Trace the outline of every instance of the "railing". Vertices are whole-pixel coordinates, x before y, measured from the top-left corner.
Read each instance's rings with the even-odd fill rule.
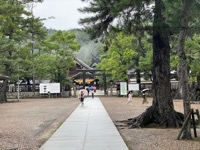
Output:
[[[33,85],[18,85],[20,86],[16,85],[9,85],[7,93],[8,92],[18,92],[18,88],[19,86],[19,91],[22,92],[32,92],[33,90]],[[39,92],[39,85],[35,85],[35,90],[33,91],[38,92]]]
[[[36,84],[34,93],[35,94],[30,94],[33,93],[32,88],[33,90],[33,85],[19,85],[19,91],[20,95],[23,95],[25,92],[26,96],[29,92],[30,97],[32,95],[35,97],[36,96],[35,93],[39,93],[36,95],[40,95],[39,92],[39,86],[40,85]],[[178,81],[172,81],[171,84],[171,97],[172,95],[173,99],[177,99],[180,98],[180,94],[179,96],[177,89],[178,91]],[[149,91],[148,95],[151,96],[152,96],[152,82],[143,82],[140,84],[141,90],[146,88],[150,90]],[[18,85],[16,85],[12,84],[14,85],[9,85],[7,92],[8,94],[6,95],[16,95],[16,94],[18,91]],[[198,93],[199,92],[194,93],[194,92],[190,90],[191,93],[189,94],[192,96],[192,100],[195,101],[199,101],[200,99],[200,92]],[[115,95],[119,95],[119,92],[117,92],[116,86],[117,85],[113,86],[113,92],[113,96]],[[70,92],[70,87],[69,89],[66,89],[60,90],[64,92],[62,93]],[[140,91],[137,92],[133,95],[140,96]],[[108,92],[110,89],[110,87],[108,87]],[[190,84],[189,86],[191,86]],[[67,95],[69,95],[68,93]]]

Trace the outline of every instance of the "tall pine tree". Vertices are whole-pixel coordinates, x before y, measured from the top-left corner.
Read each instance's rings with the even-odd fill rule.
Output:
[[[80,10],[85,13],[93,13],[94,15],[90,17],[80,20],[80,23],[86,26],[86,30],[91,34],[93,38],[104,37],[117,23],[117,27],[123,29],[127,27],[125,22],[133,22],[136,18],[137,12],[142,9],[147,10],[149,9],[148,13],[143,16],[147,16],[152,13],[151,8],[154,7],[153,12],[154,16],[153,23],[153,31],[152,29],[153,37],[152,36],[153,43],[153,102],[152,106],[148,108],[145,112],[131,121],[132,127],[144,126],[149,123],[153,122],[165,127],[178,127],[183,124],[183,119],[181,114],[175,111],[171,97],[170,88],[170,57],[169,34],[170,32],[169,27],[166,23],[166,19],[164,15],[165,10],[165,6],[163,0],[157,0],[153,1],[153,6],[150,0],[138,0],[134,1],[124,0],[89,0],[90,5]],[[134,27],[133,23],[130,27]],[[151,24],[151,22],[148,23]]]

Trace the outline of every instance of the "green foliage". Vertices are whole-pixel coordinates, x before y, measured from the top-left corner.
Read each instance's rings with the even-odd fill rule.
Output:
[[[184,15],[183,17],[182,9],[183,5],[183,1],[177,0],[174,1],[170,0],[164,0],[165,4],[165,16],[167,24],[170,26],[171,34],[179,34],[180,29],[182,28],[181,25],[181,19],[185,17]],[[200,18],[199,13],[199,5],[195,0],[191,0],[190,3],[190,11],[189,15],[190,17],[188,27],[188,35],[191,35],[195,33],[199,33],[200,32],[199,27],[199,22]]]
[[[29,80],[33,79],[33,73],[36,80],[43,79],[49,79],[52,81],[57,81],[63,83],[67,83],[71,82],[69,76],[69,70],[75,66],[74,58],[73,57],[76,52],[77,55],[79,50],[82,44],[83,46],[83,53],[79,55],[82,57],[85,52],[84,50],[92,50],[92,53],[97,51],[99,47],[94,41],[91,41],[88,34],[81,30],[76,30],[67,32],[63,31],[49,30],[48,37],[46,34],[47,31],[44,27],[42,22],[44,19],[34,17],[33,12],[34,6],[36,2],[42,2],[39,0],[31,0],[25,1],[11,0],[4,1],[0,0],[0,13],[1,11],[0,20],[0,74],[4,74],[10,76],[10,82],[16,83],[19,74],[21,79]],[[84,59],[86,60],[89,58],[87,54]]]
[[[0,13],[1,11],[0,20],[0,43],[1,41],[0,50],[0,55],[4,57],[0,57],[0,62],[1,74],[4,74],[10,76],[10,82],[16,82],[19,74],[21,79],[26,78],[31,79],[34,71],[34,59],[40,54],[40,50],[43,40],[45,36],[46,31],[43,26],[42,19],[34,17],[31,11],[28,11],[25,4],[29,2],[14,0],[8,0],[6,1],[0,0]],[[36,2],[38,1],[33,1]]]
[[[18,54],[19,44],[23,39],[24,41],[24,35],[26,34],[23,29],[25,25],[25,18],[22,16],[28,16],[29,14],[26,10],[25,12],[24,6],[19,1],[15,0],[10,0],[6,1],[0,0],[0,13],[1,11],[0,20],[0,44],[1,42],[0,49],[0,55],[4,57],[0,57],[1,73],[12,77],[14,74],[16,70],[15,62],[18,57],[17,56]]]
[[[135,1],[125,0],[117,1],[119,0],[94,0],[92,1],[91,1],[89,6],[79,9],[80,12],[85,13],[94,14],[91,16],[90,14],[90,17],[84,18],[80,20],[80,24],[82,24],[86,26],[86,31],[90,34],[92,38],[105,37],[108,31],[115,30],[127,29],[133,33],[134,31],[144,29],[140,26],[139,28],[138,24],[142,24],[142,22],[146,22],[146,20],[151,20],[152,18],[152,10],[146,6],[151,5],[151,1],[149,0],[140,1],[140,0]],[[115,26],[114,21],[118,22]],[[142,17],[139,16],[142,15]]]
[[[76,35],[76,39],[81,45],[88,44],[92,41],[91,40],[89,36],[89,34],[87,34],[84,30],[78,29],[75,29],[67,31],[73,33]]]
[[[171,70],[175,70],[179,69],[177,68],[179,63],[179,59],[177,55],[175,54],[176,55],[171,54],[170,61]]]
[[[113,80],[120,80],[124,81],[128,79],[127,72],[128,69],[130,69],[130,67],[133,61],[133,58],[137,56],[137,52],[134,49],[134,45],[136,41],[135,37],[123,35],[122,33],[119,33],[115,39],[113,39],[111,45],[108,50],[107,53],[102,55],[102,60],[99,66],[100,68],[106,72],[106,74],[110,74],[111,75]]]
[[[69,69],[76,67],[75,66],[75,64],[73,56],[74,52],[79,50],[80,49],[80,45],[77,43],[75,34],[69,32],[57,31],[46,41],[46,47],[51,55],[47,56],[46,54],[42,56],[39,56],[39,57],[36,61],[36,62],[39,61],[40,57],[41,57],[45,57],[45,55],[47,59],[44,59],[45,61],[44,65],[47,65],[44,67],[42,66],[38,64],[36,67],[37,67],[38,73],[40,77],[44,77],[45,74],[49,76],[53,81],[59,82],[62,84],[69,82],[68,79],[66,81],[66,77],[70,75],[68,73]],[[44,68],[46,70],[44,75],[42,72],[41,72]],[[50,61],[52,61],[51,63],[47,63]],[[49,73],[46,72],[50,71],[49,72]]]
[[[54,80],[52,76],[53,73],[54,75],[54,71],[57,69],[55,64],[57,64],[56,60],[56,56],[51,55],[47,54],[43,54],[39,55],[38,57],[36,57],[34,61],[36,66],[37,78],[40,79],[47,79]]]
[[[140,57],[139,66],[140,70],[147,74],[149,74],[149,72],[151,72],[153,68],[153,51],[151,45],[148,45],[147,49],[148,47],[148,49],[144,57],[142,56]]]
[[[67,32],[57,31],[56,33],[51,36],[50,41],[51,42],[53,43],[53,47],[55,47],[55,50],[62,55],[62,53],[65,51],[63,51],[61,50],[75,51],[79,50],[80,49],[80,45],[76,42],[76,38],[75,34],[74,34]],[[66,51],[64,52],[68,52]]]
[[[32,72],[36,74],[37,79],[42,79],[47,78],[56,81],[62,79],[64,81],[65,77],[68,76],[68,70],[74,67],[73,53],[75,54],[85,62],[90,65],[91,59],[91,54],[97,55],[102,47],[102,43],[89,39],[92,38],[105,37],[107,34],[107,52],[103,51],[102,57],[101,68],[109,74],[113,74],[113,78],[127,80],[126,71],[135,67],[135,68],[147,73],[152,70],[152,40],[148,37],[152,32],[152,9],[150,0],[141,1],[141,0],[134,1],[126,0],[91,0],[89,6],[79,10],[84,13],[93,13],[93,16],[80,20],[80,23],[86,25],[86,31],[89,31],[90,35],[83,30],[76,29],[65,32],[48,29],[48,37],[46,37],[46,30],[43,26],[42,19],[34,17],[32,13],[33,8],[29,11],[25,8],[28,3],[42,2],[39,0],[29,0],[25,1],[11,0],[0,0],[0,58],[0,73],[11,76],[11,79],[17,80],[16,76],[20,71],[20,76],[24,78],[32,78]],[[197,4],[192,2],[192,7],[189,26],[189,33],[192,38],[186,41],[186,45],[188,62],[188,66],[192,72],[192,76],[196,76],[200,74],[199,69],[199,36],[198,34],[192,35],[199,32],[199,13]],[[178,59],[175,46],[177,39],[177,34],[180,28],[181,12],[182,3],[179,1],[171,1],[165,0],[165,13],[166,21],[170,28],[171,39],[173,38],[175,44],[172,44],[171,69],[177,69]],[[132,36],[126,36],[121,33],[117,36],[110,36],[111,34],[122,31]],[[137,45],[140,37],[141,39],[141,43],[140,47]],[[139,54],[136,55],[136,49]],[[110,39],[108,36],[109,32]],[[146,35],[148,31],[148,36]]]
[[[104,0],[92,0],[88,6],[81,9],[80,8],[80,12],[94,14],[86,18],[80,20],[80,24],[82,24],[86,26],[85,30],[91,35],[91,38],[99,38],[103,39],[105,45],[104,50],[110,49],[111,44],[114,37],[116,33],[122,32],[137,38],[133,47],[138,53],[137,57],[134,58],[134,60],[130,61],[130,65],[127,69],[132,69],[134,68],[137,73],[138,79],[140,75],[139,60],[141,56],[145,57],[144,55],[146,52],[144,48],[144,44],[142,40],[148,40],[145,34],[152,34],[153,11],[152,11],[154,7],[151,5],[153,1],[149,0],[142,0],[144,1],[136,0],[138,1],[122,0],[121,1],[115,0],[110,1]],[[126,76],[126,70],[122,73]],[[118,66],[118,68],[120,67],[122,66]]]
[[[90,34],[92,38],[96,38],[110,34],[113,30],[116,31],[125,30],[130,34],[134,34],[138,37],[139,33],[141,37],[145,35],[141,31],[147,31],[150,35],[152,32],[152,16],[154,5],[151,5],[153,1],[133,1],[123,0],[119,1],[115,0],[111,1],[100,0],[91,0],[89,6],[84,8],[80,9],[81,12],[86,13],[90,13],[94,14],[90,17],[85,18],[80,20],[80,23],[86,26],[86,30]],[[166,34],[170,33],[172,39],[172,35],[175,37],[179,37],[177,35],[181,28],[181,19],[185,16],[181,16],[182,12],[182,7],[183,3],[180,1],[164,0],[164,5],[165,11],[164,15],[167,25],[160,27],[164,29],[170,27],[170,30],[167,30]],[[191,6],[189,28],[189,34],[194,34],[195,32],[199,32],[199,12],[197,3],[195,1],[191,1]],[[173,52],[171,58],[171,69],[177,69],[178,60],[177,53]],[[141,54],[145,54],[147,51],[143,51]],[[138,48],[139,57],[140,57],[140,50]],[[113,24],[114,20],[118,23]],[[145,46],[145,42],[141,47]],[[145,69],[149,69],[152,67],[148,67]],[[176,39],[175,43],[177,43],[177,38]],[[155,25],[155,28],[159,27]],[[108,46],[110,45],[105,45]]]
[[[186,46],[187,54],[188,62],[188,66],[190,66],[191,72],[191,77],[195,77],[200,76],[200,50],[199,52],[200,46],[200,35],[198,34],[194,34],[193,38],[187,39],[185,46]]]

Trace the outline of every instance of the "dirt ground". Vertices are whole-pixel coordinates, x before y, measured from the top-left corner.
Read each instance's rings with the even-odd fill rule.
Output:
[[[61,124],[64,120],[68,118],[73,111],[79,104],[78,99],[70,98],[63,99],[37,99],[21,100],[18,102],[13,102],[0,104],[0,150],[37,150],[51,135]]]
[[[122,128],[118,127],[119,131],[129,148],[129,150],[200,150],[200,142],[199,138],[193,138],[195,139],[191,141],[181,140],[176,140],[177,137],[180,131],[180,129],[171,129],[173,128],[168,129],[148,128],[140,128],[142,129],[136,128],[137,129]],[[124,98],[119,98],[114,97],[110,98],[101,98],[101,100],[108,113],[115,124],[117,124],[116,120],[117,121],[124,120],[135,117],[139,115],[146,110],[146,108],[150,106],[152,102],[152,98],[148,98],[149,104],[145,105],[142,105],[142,98],[133,98],[133,100],[131,104],[130,105],[126,105],[127,99],[123,97]],[[175,111],[176,110],[180,112],[183,112],[183,105],[182,101],[178,100],[174,100]],[[195,109],[200,109],[200,104],[192,104],[191,107]],[[198,128],[197,130],[197,136],[199,136],[200,138],[200,131]]]
[[[35,99],[21,100],[18,102],[14,102],[4,103],[0,104],[0,150],[37,150],[52,134],[62,123],[74,110],[79,104],[78,98],[59,98],[57,99]],[[176,140],[180,129],[168,129],[146,128],[138,129],[121,128],[117,128],[128,146],[130,150],[200,150],[200,143],[199,138],[195,138],[191,141],[180,140]],[[117,121],[124,120],[130,118],[135,117],[142,113],[145,109],[151,105],[151,98],[148,98],[149,104],[142,106],[142,98],[133,98],[131,105],[125,105],[128,99],[124,97],[100,97],[103,104],[114,123]],[[176,100],[174,101],[175,109],[178,111],[183,112],[182,101]],[[200,109],[200,104],[191,104],[192,108],[196,109]],[[200,130],[197,129],[198,133],[197,134],[200,138]]]

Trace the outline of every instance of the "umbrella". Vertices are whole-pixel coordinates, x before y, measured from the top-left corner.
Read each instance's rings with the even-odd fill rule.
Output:
[[[93,86],[89,86],[91,87],[88,87],[88,90],[93,90]]]
[[[80,94],[82,90],[85,96],[86,95],[88,94],[87,90],[83,89],[81,89],[80,91],[79,89],[79,94]]]
[[[144,89],[140,92],[144,92],[149,91],[149,89]]]

